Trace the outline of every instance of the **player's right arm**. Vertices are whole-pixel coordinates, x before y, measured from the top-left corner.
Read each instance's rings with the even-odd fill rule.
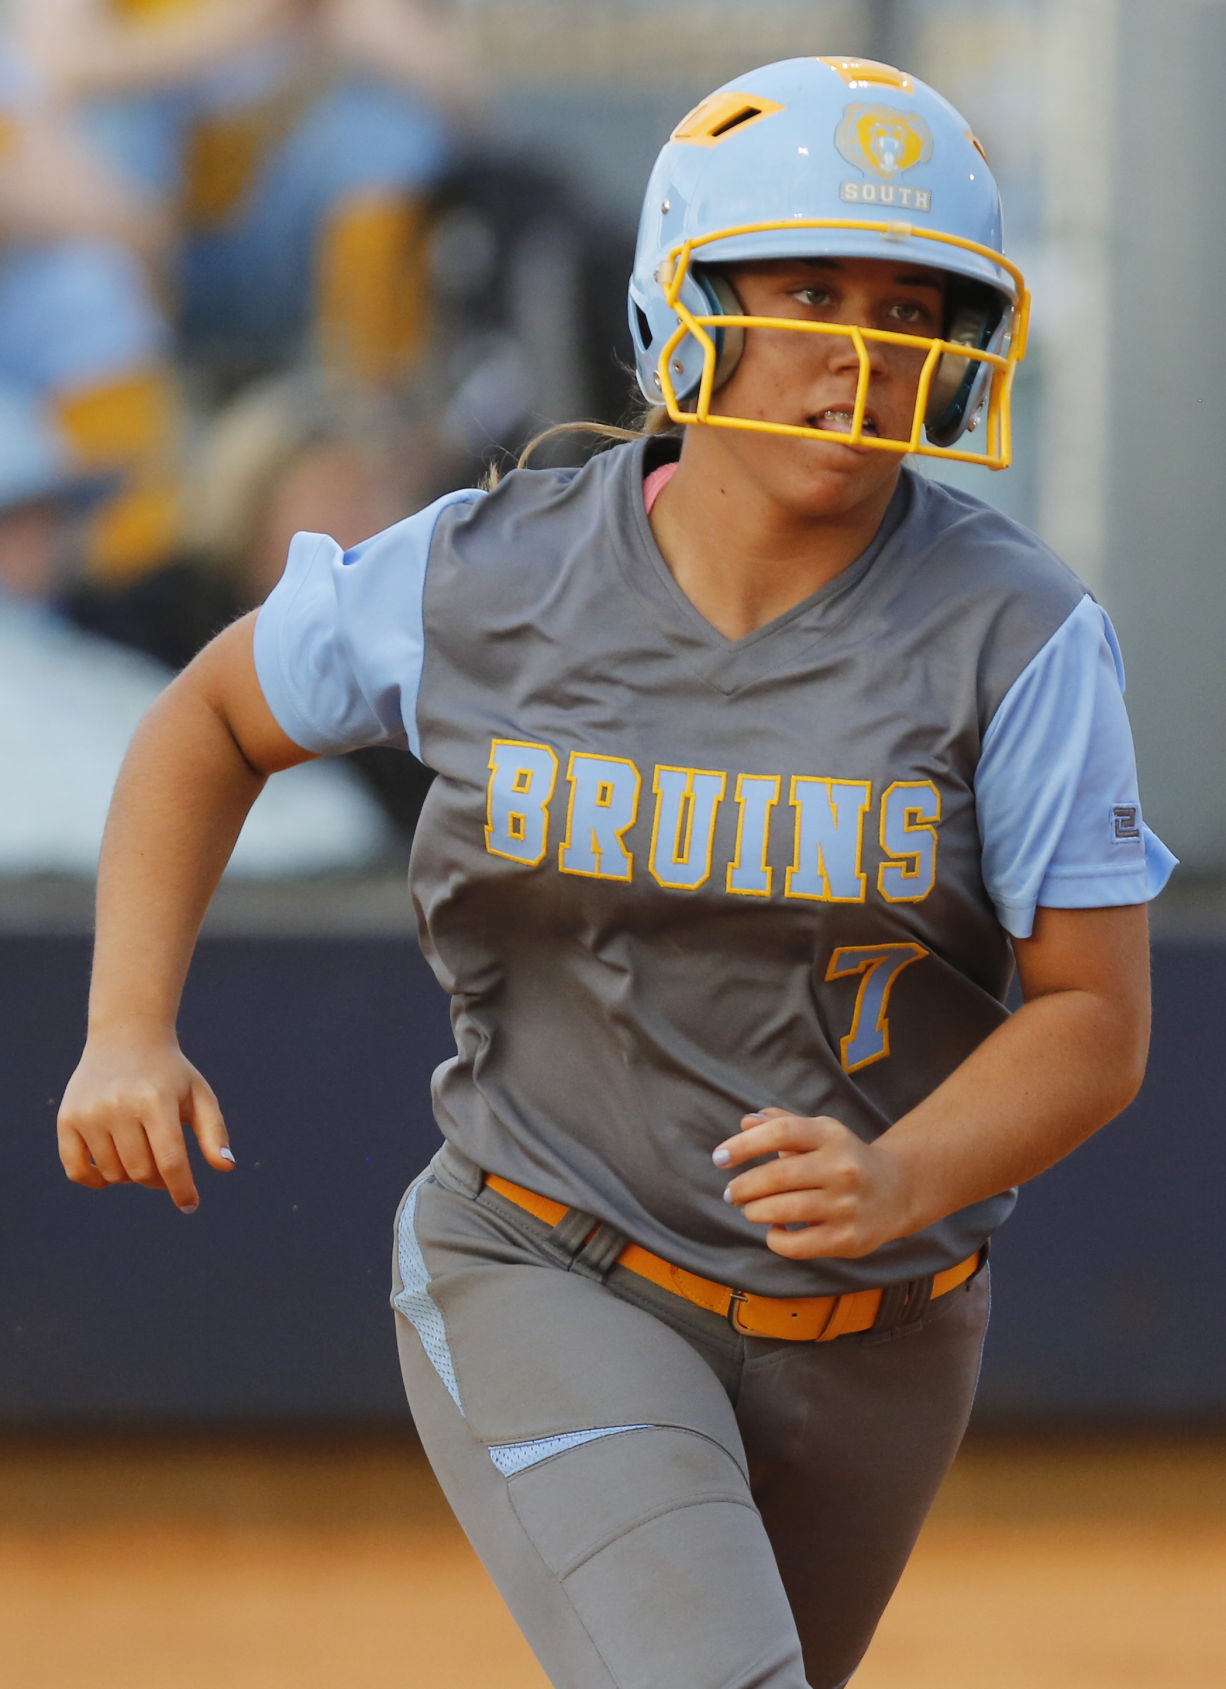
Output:
[[[225,630],[169,685],[139,726],[121,770],[106,826],[99,868],[95,951],[86,1048],[65,1092],[58,1126],[61,1161],[69,1178],[93,1189],[128,1181],[168,1191],[181,1211],[191,1212],[199,1203],[181,1128],[191,1125],[209,1164],[222,1171],[233,1165],[221,1112],[209,1086],[179,1050],[175,1026],[180,996],[200,924],[248,812],[269,774],[311,759],[279,726],[261,692],[252,653],[254,612]]]

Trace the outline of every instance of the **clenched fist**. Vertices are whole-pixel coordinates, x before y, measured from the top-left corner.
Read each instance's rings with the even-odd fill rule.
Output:
[[[904,1177],[884,1146],[866,1143],[833,1117],[800,1117],[775,1107],[743,1117],[739,1136],[727,1140],[712,1153],[717,1167],[733,1167],[767,1156],[774,1158],[733,1178],[725,1190],[725,1199],[740,1208],[749,1220],[768,1226],[766,1243],[775,1253],[794,1259],[862,1257],[911,1230]],[[788,1230],[799,1223],[806,1229]]]

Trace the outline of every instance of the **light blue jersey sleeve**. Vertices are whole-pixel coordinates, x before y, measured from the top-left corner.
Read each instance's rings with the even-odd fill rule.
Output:
[[[1002,700],[985,734],[975,783],[984,883],[1005,929],[1019,939],[1030,936],[1036,907],[1075,908],[1119,906],[1149,901],[1163,888],[1177,860],[1142,821],[1132,739],[1123,701],[1124,669],[1115,633],[1104,611],[1088,594],[1026,667]]]
[[[257,675],[270,709],[285,733],[302,748],[323,756],[375,744],[399,746],[421,755],[415,714],[424,658],[423,599],[428,560],[436,524],[445,508],[481,498],[479,491],[468,489],[450,494],[347,552],[327,536],[300,532],[291,543],[285,573],[258,614],[253,645]]]

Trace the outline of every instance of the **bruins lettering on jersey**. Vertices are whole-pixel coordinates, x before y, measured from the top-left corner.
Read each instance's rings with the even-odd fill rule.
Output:
[[[573,751],[567,759],[564,830],[555,858],[560,872],[630,882],[639,868],[667,890],[693,891],[721,872],[723,888],[731,894],[770,897],[776,887],[768,856],[772,825],[793,828],[792,861],[784,874],[783,897],[829,903],[863,903],[870,884],[862,863],[866,822],[875,813],[882,861],[877,872],[875,890],[887,903],[923,902],[936,883],[941,797],[931,780],[894,781],[877,797],[871,780],[793,775],[786,796],[791,818],[779,816],[782,781],[779,775],[719,771],[658,764],[647,779],[630,759]],[[542,863],[551,851],[552,810],[562,758],[552,746],[526,741],[494,738],[490,746],[485,837],[487,852],[533,868]],[[725,801],[737,804],[736,844],[731,861],[715,862],[716,818]],[[633,835],[647,791],[652,795],[650,840],[645,850]]]

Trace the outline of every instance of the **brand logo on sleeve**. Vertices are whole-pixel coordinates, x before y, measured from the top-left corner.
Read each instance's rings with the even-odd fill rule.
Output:
[[[1114,840],[1120,842],[1140,840],[1142,836],[1141,832],[1139,810],[1137,804],[1114,805],[1111,812]]]

